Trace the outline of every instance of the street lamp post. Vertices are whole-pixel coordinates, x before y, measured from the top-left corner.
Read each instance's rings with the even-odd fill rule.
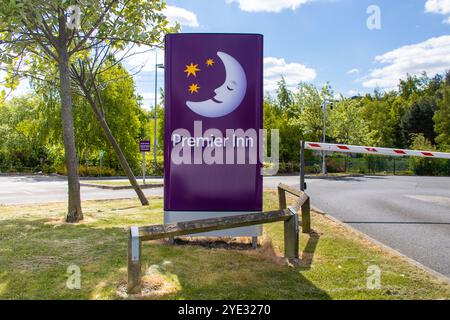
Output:
[[[323,118],[323,133],[322,142],[325,143],[326,143],[326,120],[327,102],[325,97],[322,104]],[[326,175],[326,156],[325,151],[322,151],[322,175]]]
[[[165,65],[161,64],[157,64],[157,54],[156,52],[155,69],[155,88],[154,114],[154,147],[153,151],[154,155],[154,171],[156,176],[157,168],[157,102],[158,104],[157,89],[158,69],[159,68],[163,69]]]

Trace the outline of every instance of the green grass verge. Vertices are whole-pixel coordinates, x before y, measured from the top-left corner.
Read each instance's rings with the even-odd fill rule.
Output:
[[[314,214],[312,218],[314,234],[301,236],[302,264],[296,267],[288,266],[280,257],[283,250],[283,223],[276,223],[264,226],[266,242],[259,250],[211,249],[199,246],[170,246],[161,241],[144,242],[143,247],[143,270],[147,270],[144,280],[147,298],[168,299],[450,299],[450,286],[442,282],[399,257],[385,251],[356,234],[320,215]],[[127,276],[127,237],[126,228],[131,225],[148,225],[162,222],[162,198],[150,198],[150,207],[141,207],[136,199],[96,201],[84,201],[85,222],[75,225],[63,224],[65,203],[0,207],[0,299],[109,299],[122,298]],[[72,264],[81,268],[81,290],[71,290],[66,287],[67,269]],[[381,289],[367,290],[367,267],[377,265],[381,270]],[[276,192],[266,192],[264,200],[265,210],[274,209],[278,206]]]

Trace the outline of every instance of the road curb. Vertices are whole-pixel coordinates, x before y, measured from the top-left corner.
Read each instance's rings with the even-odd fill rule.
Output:
[[[305,175],[305,179],[309,179],[314,180],[314,179],[321,180],[335,180],[351,178],[358,178],[365,177],[365,175],[361,174],[346,174],[344,175],[331,176],[309,175]]]
[[[97,184],[81,183],[80,182],[80,186],[90,187],[101,188],[99,189],[118,190],[133,189],[133,186],[114,186]],[[152,184],[140,185],[141,190],[142,189],[146,189],[159,188],[163,187],[163,186],[162,182],[161,184]]]
[[[312,210],[322,215],[328,219],[349,230],[355,233],[360,236],[366,240],[371,242],[383,249],[394,255],[398,256],[405,260],[414,266],[432,275],[438,279],[450,285],[450,278],[434,270],[411,258],[401,253],[397,250],[383,243],[360,231],[346,223],[345,223],[338,219],[328,214],[322,210],[314,206],[311,206]]]

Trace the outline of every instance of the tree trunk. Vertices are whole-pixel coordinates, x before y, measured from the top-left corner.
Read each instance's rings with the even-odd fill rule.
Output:
[[[149,205],[148,201],[142,190],[139,185],[121,149],[113,135],[109,127],[104,118],[100,115],[98,115],[94,112],[96,115],[97,119],[118,157],[119,161],[131,184],[136,193],[139,198],[142,205]]]
[[[113,135],[103,115],[97,107],[94,101],[84,85],[82,85],[82,89],[87,99],[89,104],[90,104],[97,119],[106,136],[113,148],[118,158],[122,168],[127,176],[132,186],[140,200],[142,205],[149,205],[148,200],[137,182],[135,177],[119,145]]]
[[[67,169],[68,185],[68,211],[66,221],[71,223],[79,221],[83,219],[83,215],[81,207],[80,188],[78,169],[78,162],[76,150],[74,130],[72,110],[71,82],[70,78],[69,63],[66,49],[62,48],[60,51],[59,71],[60,75],[60,91],[63,137],[65,149],[65,160]]]

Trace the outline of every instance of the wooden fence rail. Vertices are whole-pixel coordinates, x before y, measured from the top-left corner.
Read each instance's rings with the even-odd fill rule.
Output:
[[[299,259],[299,233],[298,211],[302,209],[302,224],[303,232],[309,232],[310,229],[309,198],[303,191],[296,190],[280,183],[278,189],[280,210],[267,212],[215,218],[182,222],[172,224],[156,225],[140,227],[131,227],[129,230],[128,253],[128,293],[136,294],[141,292],[141,247],[142,241],[152,240],[205,232],[221,230],[239,227],[256,225],[284,221],[285,257],[289,259]],[[296,204],[292,207],[287,208],[286,201],[286,192],[287,192],[297,197]]]

